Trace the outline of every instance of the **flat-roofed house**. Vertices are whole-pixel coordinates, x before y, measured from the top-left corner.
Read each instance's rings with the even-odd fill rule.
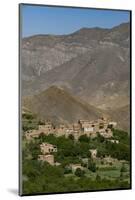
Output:
[[[40,146],[41,152],[44,154],[48,154],[52,153],[57,152],[57,147],[54,145],[47,143],[42,143]]]
[[[25,136],[27,140],[32,140],[30,139],[35,138],[39,137],[40,133],[39,134],[39,130],[28,130],[25,134]]]
[[[70,135],[74,135],[74,131],[73,126],[72,124],[67,124],[67,125],[64,130],[65,136],[67,139],[69,136]]]
[[[54,128],[51,122],[46,122],[45,125],[39,125],[38,130],[39,128],[39,131],[45,134],[49,134],[52,133],[53,134],[55,129]]]
[[[38,160],[45,161],[49,163],[50,165],[54,165],[55,164],[54,161],[54,155],[50,154],[46,154],[48,155],[39,155],[39,156]]]
[[[95,123],[94,121],[92,125],[94,126],[92,126],[95,133],[96,131],[96,134],[99,130],[99,124],[96,120]]]
[[[81,128],[84,133],[90,132],[94,132],[94,128],[93,123],[88,120],[79,120],[79,123]]]
[[[103,118],[98,119],[97,121],[99,125],[99,129],[107,129],[108,126],[108,122],[107,118],[101,117]]]
[[[111,138],[113,135],[113,131],[112,133],[111,129],[107,128],[109,129],[101,129],[99,130],[99,134],[105,138]]]
[[[56,132],[56,136],[59,136],[57,137],[61,136],[66,135],[66,125],[65,124],[61,124],[57,127]]]
[[[96,121],[83,120],[79,120],[79,122],[78,122],[81,126],[81,130],[83,134],[85,134],[89,137],[93,137],[93,138],[97,136],[97,133],[99,129],[99,127]]]

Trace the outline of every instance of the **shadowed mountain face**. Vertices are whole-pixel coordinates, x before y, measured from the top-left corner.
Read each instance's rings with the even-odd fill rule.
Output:
[[[124,130],[128,130],[126,131],[130,132],[130,106],[128,105],[126,106],[124,106],[114,110],[109,111],[111,112],[107,111],[108,113],[111,117],[113,119],[118,122],[118,127],[119,127]]]
[[[49,88],[53,85],[64,89],[65,93],[67,91],[71,94],[82,99],[82,100],[95,107],[111,112],[111,110],[118,110],[129,105],[130,87],[130,27],[129,23],[125,23],[111,29],[91,28],[83,28],[69,35],[58,36],[52,35],[38,35],[22,39],[22,47],[21,58],[22,62],[21,66],[22,76],[22,92],[23,96],[27,96],[41,93]],[[129,114],[128,110],[125,109],[125,113]],[[73,111],[72,115],[75,115]],[[63,116],[60,117],[64,119]]]
[[[69,93],[62,89],[55,86],[51,86],[50,88],[43,92],[37,95],[26,97],[23,98],[23,106],[28,109],[34,113],[38,113],[38,116],[42,119],[50,119],[55,123],[63,122],[65,123],[69,122],[72,123],[78,121],[78,119],[96,119],[102,116],[103,116],[103,114],[100,110],[95,108],[84,102],[76,98]]]

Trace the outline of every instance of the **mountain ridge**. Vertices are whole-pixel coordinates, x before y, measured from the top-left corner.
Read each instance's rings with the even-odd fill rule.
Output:
[[[41,33],[43,34],[36,34],[28,36],[23,37],[23,40],[25,40],[29,38],[37,37],[40,36],[38,37],[42,36],[40,37],[45,36],[53,36],[57,37],[66,36],[74,34],[76,34],[76,32],[79,32],[85,30],[89,30],[93,29],[98,30],[111,30],[119,28],[125,28],[125,26],[129,26],[130,23],[128,22],[125,22],[121,23],[112,27],[108,28],[101,27],[97,26],[89,27],[83,27],[74,31],[70,33],[64,34],[48,34],[50,33],[46,34]]]
[[[99,109],[105,110],[111,114],[111,111],[115,110],[130,104],[130,23],[124,23],[110,29],[94,28],[83,28],[71,34],[65,35],[38,35],[23,39],[22,40],[21,68],[22,94],[23,97],[37,95],[48,89],[53,85],[62,88],[77,98],[78,98]],[[124,109],[124,112],[129,116],[129,109]],[[127,116],[122,114],[123,116]]]
[[[59,122],[72,123],[82,118],[83,119],[96,119],[99,117],[103,116],[103,112],[99,110],[94,107],[87,104],[87,103],[80,100],[73,96],[68,92],[63,89],[60,88],[55,86],[51,86],[51,87],[44,91],[39,94],[33,95],[35,96],[24,97],[22,103],[23,107],[27,108],[28,109],[32,112],[36,114],[38,114],[39,117],[43,119],[49,118],[54,120],[54,122]]]

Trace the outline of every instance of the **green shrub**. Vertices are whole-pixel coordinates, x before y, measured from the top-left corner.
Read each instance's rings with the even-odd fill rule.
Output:
[[[68,137],[69,139],[74,140],[74,135],[70,134]]]
[[[72,173],[72,171],[70,167],[66,166],[64,169],[64,174],[68,174]]]
[[[90,141],[88,136],[85,134],[86,135],[81,135],[79,138],[80,143],[81,142],[85,142],[88,143]]]
[[[89,159],[88,162],[88,169],[93,172],[96,172],[96,163]]]
[[[79,169],[81,168],[77,168],[75,172],[75,175],[79,177],[84,177],[85,172],[84,171],[84,170]]]

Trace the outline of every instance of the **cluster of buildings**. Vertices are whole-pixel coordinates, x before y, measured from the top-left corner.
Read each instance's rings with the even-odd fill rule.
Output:
[[[97,137],[98,133],[112,143],[117,143],[118,145],[119,141],[117,140],[113,140],[111,137],[113,136],[112,129],[118,124],[115,122],[109,121],[109,120],[105,118],[101,118],[93,121],[85,120],[80,120],[76,123],[72,124],[61,124],[57,127],[54,126],[50,121],[46,121],[44,125],[39,125],[38,129],[36,130],[30,130],[25,133],[26,138],[27,140],[31,140],[33,138],[39,137],[41,134],[46,135],[53,134],[58,137],[64,135],[66,136],[64,137],[69,137],[69,135],[73,135],[75,140],[79,140],[77,139],[82,135],[87,135],[87,136],[92,138]],[[50,165],[55,166],[53,165],[57,166],[61,164],[59,163],[54,161],[54,153],[58,152],[57,151],[57,147],[54,145],[45,142],[41,144],[40,145],[40,155],[38,156],[38,160],[48,162]],[[71,162],[70,166],[69,166],[73,173],[75,172],[77,168],[79,168],[83,170],[85,168],[80,164],[82,163],[76,164],[72,164]],[[109,157],[102,158],[105,164],[106,163],[107,164],[116,162],[116,159],[114,159],[109,156]],[[97,149],[90,149],[91,156],[92,160],[97,159]],[[88,163],[88,158],[85,158],[85,161],[87,165]]]
[[[51,165],[55,165],[57,166],[61,164],[59,163],[54,161],[54,153],[58,152],[57,151],[57,147],[56,146],[49,143],[43,142],[45,143],[40,144],[40,150],[41,154],[38,156],[38,160],[45,161],[49,163]],[[91,157],[92,159],[96,159],[97,153],[97,149],[91,149],[89,150],[91,153]],[[71,164],[70,166],[73,172],[74,171],[77,169],[75,168],[82,168],[81,165],[82,164]]]
[[[105,138],[111,138],[113,135],[112,130],[110,130],[118,124],[116,122],[112,122],[105,118],[101,118],[93,121],[85,120],[80,120],[76,123],[70,124],[61,124],[58,126],[57,127],[53,125],[50,121],[46,121],[44,125],[39,125],[38,130],[30,130],[25,133],[26,139],[29,140],[33,138],[38,137],[42,134],[46,135],[53,134],[58,137],[64,135],[67,137],[70,135],[73,135],[76,141],[82,135],[86,135],[89,137],[93,137],[91,138],[97,137],[98,133],[99,134]]]
[[[79,137],[83,135],[87,135],[87,136],[92,138],[97,137],[98,133],[109,141],[113,143],[119,143],[119,141],[113,140],[111,139],[112,135],[113,137],[112,128],[116,126],[117,124],[116,122],[112,122],[105,118],[101,118],[93,121],[85,120],[80,120],[76,123],[70,124],[60,124],[60,125],[56,127],[50,122],[52,121],[46,121],[43,125],[39,125],[38,129],[36,130],[30,130],[25,133],[26,138],[27,140],[31,140],[32,138],[36,138],[40,136],[41,134],[46,135],[53,134],[57,137],[64,135],[65,137],[69,137],[69,135],[73,135],[75,140],[78,140]],[[40,149],[41,153],[38,157],[38,160],[45,161],[49,163],[51,165],[60,165],[60,163],[55,162],[54,157],[54,153],[57,152],[57,147],[54,145],[47,143],[44,143],[40,144]],[[94,159],[96,159],[97,154],[97,150],[95,149],[91,149],[89,150],[91,153],[91,157]],[[70,166],[73,172],[77,169],[75,168],[82,168],[81,164],[71,164],[71,166]]]
[[[40,149],[41,153],[38,157],[38,160],[47,162],[51,165],[54,166],[59,166],[60,164],[61,163],[55,162],[54,157],[54,153],[58,152],[57,151],[57,147],[56,146],[45,142],[45,143],[40,144]],[[117,163],[118,160],[114,158],[113,158],[110,156],[106,156],[103,158],[97,158],[97,149],[89,149],[89,150],[91,153],[91,157],[93,160],[97,160],[97,159],[102,161],[103,162],[105,163],[103,164],[109,165],[107,164]],[[81,163],[74,164],[72,163],[67,167],[71,169],[72,173],[75,173],[76,169],[81,168],[79,169],[84,170],[84,168]],[[90,158],[84,158],[83,157],[82,162],[86,164],[86,168],[88,165],[88,159]]]
[[[54,153],[58,152],[57,151],[57,147],[56,146],[49,143],[43,142],[45,143],[40,144],[40,150],[41,154],[38,156],[38,160],[45,162],[43,161],[45,161],[49,163],[50,165],[55,166],[53,165],[57,166],[61,164],[57,162],[55,162],[54,157]],[[84,168],[80,165],[82,164],[70,164],[70,167],[73,173],[75,172],[77,168],[83,169]],[[89,150],[91,153],[91,157],[92,159],[96,159],[97,154],[97,150],[95,149],[91,149]]]
[[[39,125],[38,129],[36,130],[30,130],[25,133],[26,138],[27,140],[31,140],[32,138],[36,138],[40,136],[41,134],[46,135],[52,134],[56,136],[57,137],[64,135],[66,136],[64,137],[69,137],[69,135],[73,135],[75,140],[79,140],[77,139],[82,135],[87,135],[87,136],[92,138],[97,137],[98,133],[109,141],[113,143],[119,143],[119,141],[113,140],[111,138],[113,135],[112,130],[110,130],[118,124],[116,122],[112,122],[105,118],[101,118],[93,121],[85,120],[80,120],[76,123],[72,124],[61,124],[57,127],[54,126],[50,121],[46,121],[44,125]],[[54,153],[57,152],[57,147],[54,145],[47,143],[42,143],[40,146],[41,153],[38,157],[38,160],[45,161],[49,163],[51,165],[60,165],[60,163],[55,162],[54,159]],[[96,159],[97,154],[97,150],[95,149],[91,149],[89,150],[91,153],[91,157],[94,159]],[[78,168],[82,168],[81,164],[71,164],[71,166],[70,166],[73,172]]]

